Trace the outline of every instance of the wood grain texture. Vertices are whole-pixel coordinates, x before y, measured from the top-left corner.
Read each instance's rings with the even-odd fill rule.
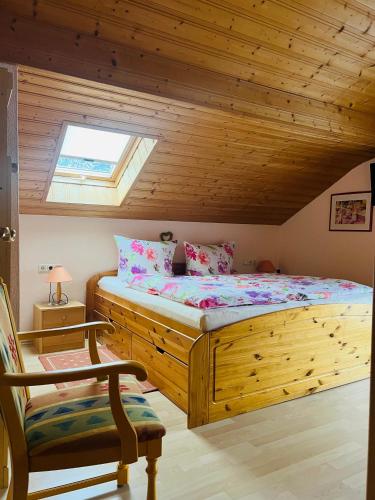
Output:
[[[117,353],[131,350],[131,358],[142,362],[148,369],[151,382],[158,386],[161,392],[188,414],[188,427],[192,428],[260,408],[308,395],[369,377],[370,371],[372,309],[370,304],[332,304],[301,307],[262,315],[235,323],[208,333],[185,326],[172,318],[166,317],[100,289],[96,281],[106,273],[100,273],[88,281],[88,296],[95,298],[90,303],[89,315],[99,314],[98,318],[118,323],[130,333],[131,339],[125,338],[126,347],[121,347],[121,338],[111,339],[108,347]]]
[[[365,477],[368,430],[368,401],[369,385],[367,380],[311,395],[307,398],[296,399],[194,429],[186,429],[186,415],[158,391],[147,394],[147,398],[162,419],[168,431],[163,440],[163,451],[158,479],[158,490],[160,499],[167,500],[203,499],[208,500],[287,500],[363,500],[365,496]],[[144,472],[145,462],[141,460],[136,464],[130,466],[130,492],[117,489],[115,483],[93,487],[90,496],[123,500],[134,495],[136,500],[146,499],[147,478]],[[31,474],[30,489],[49,487],[55,479],[53,473]],[[28,344],[23,347],[26,365],[29,371],[41,371],[42,367],[37,357]],[[73,470],[64,472],[64,479],[71,482],[80,479],[79,472]],[[77,494],[66,495],[67,500],[76,500]],[[111,472],[113,466],[109,465],[100,472]],[[39,388],[32,387],[32,394],[39,394]]]
[[[352,168],[375,155],[375,142],[371,133],[375,123],[374,52],[374,7],[357,0],[342,1],[272,0],[262,1],[196,0],[190,4],[179,0],[129,0],[97,2],[44,0],[34,3],[23,0],[2,0],[0,24],[0,58],[40,68],[36,71],[23,66],[20,73],[20,114],[21,212],[131,218],[274,224],[281,224]],[[112,127],[157,138],[160,142],[121,207],[68,205],[45,203],[46,189],[61,125],[64,120]],[[47,73],[43,70],[60,71],[70,77]]]
[[[195,342],[190,352],[189,367],[189,388],[188,399],[189,403],[188,412],[188,420],[187,422],[188,428],[194,428],[209,423],[209,405],[210,397],[209,393],[210,383],[210,369],[209,334],[202,334]]]
[[[61,307],[48,306],[48,304],[34,304],[34,311],[33,326],[35,330],[39,330],[69,326],[80,324],[85,322],[86,313],[84,304],[77,302],[71,302]],[[42,353],[59,352],[65,350],[84,348],[85,344],[85,336],[84,331],[51,337],[41,336],[34,341],[38,353]]]
[[[0,63],[0,137],[0,226],[12,228],[16,233],[16,241],[10,242],[0,241],[0,274],[8,286],[16,324],[19,322],[19,243],[18,239],[19,223],[18,191],[19,187],[18,148],[17,117],[17,70],[15,66]]]
[[[211,372],[213,379],[210,388],[210,421],[220,420],[224,417],[245,412],[250,407],[254,409],[303,396],[368,377],[370,373],[371,331],[371,305],[332,304],[292,309],[257,317],[253,320],[243,321],[241,327],[236,332],[236,326],[221,329],[211,334]]]
[[[147,380],[147,372],[142,364],[129,360],[101,364],[95,342],[90,339],[89,347],[91,359],[100,363],[81,368],[25,373],[19,339],[43,335],[43,331],[17,333],[7,288],[0,277],[0,285],[5,300],[4,313],[11,329],[7,334],[12,338],[12,343],[17,362],[13,371],[7,371],[6,363],[0,362],[0,392],[1,408],[0,433],[1,451],[0,458],[1,484],[6,487],[7,473],[7,449],[8,441],[5,434],[9,437],[10,451],[12,467],[12,481],[7,495],[8,499],[44,498],[117,479],[120,484],[124,479],[120,466],[116,472],[78,481],[28,494],[30,472],[57,470],[103,464],[120,459],[120,465],[137,462],[138,457],[146,456],[154,465],[161,454],[161,439],[145,439],[139,444],[136,431],[125,411],[122,403],[120,389],[120,374],[131,374],[141,381]],[[24,387],[25,403],[31,404],[28,386],[43,386],[65,381],[78,381],[95,375],[99,381],[108,375],[108,392],[111,412],[117,429],[121,446],[116,445],[87,449],[84,445],[77,450],[69,451],[69,445],[65,447],[64,453],[34,453],[32,457],[28,449],[23,424],[23,416],[24,408],[14,394],[14,387]],[[92,338],[94,330],[102,328],[114,330],[108,323],[91,323],[91,324],[60,328],[47,331],[50,337],[66,331],[72,333],[82,327],[86,327]],[[147,496],[148,500],[156,500],[156,490],[154,482],[150,480],[156,473],[155,467],[151,467]],[[50,312],[47,307],[39,307],[46,312]]]

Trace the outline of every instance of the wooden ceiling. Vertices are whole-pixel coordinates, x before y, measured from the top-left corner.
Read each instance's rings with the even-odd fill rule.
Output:
[[[280,224],[356,165],[375,156],[375,3],[371,0],[163,0],[64,0],[0,0],[0,60],[24,64],[20,71],[20,125],[21,211],[25,213],[47,213],[157,219],[217,221],[248,223]],[[158,137],[159,143],[121,207],[89,207],[45,203],[57,136],[64,120],[98,124]],[[70,76],[52,74],[43,70],[53,70]]]

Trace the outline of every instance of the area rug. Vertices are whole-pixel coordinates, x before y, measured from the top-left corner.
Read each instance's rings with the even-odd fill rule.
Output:
[[[45,370],[50,371],[87,366],[91,365],[90,355],[88,349],[78,350],[40,355],[39,359]],[[108,362],[116,361],[120,359],[108,349],[101,345],[98,349],[100,358],[103,363]],[[64,389],[66,388],[84,384],[94,381],[96,379],[87,379],[83,380],[56,384],[57,389]],[[143,382],[138,382],[143,393],[148,393],[158,390],[157,388],[147,381]]]

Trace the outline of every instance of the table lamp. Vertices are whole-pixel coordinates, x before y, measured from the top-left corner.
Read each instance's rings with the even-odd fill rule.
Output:
[[[270,260],[264,260],[259,262],[256,269],[258,272],[265,273],[272,273],[276,272],[276,269]]]
[[[47,281],[50,285],[49,304],[54,306],[63,305],[67,304],[69,301],[68,296],[64,293],[62,291],[61,283],[66,282],[72,281],[72,277],[66,270],[63,266],[55,266],[48,274]],[[56,292],[52,294],[51,287],[52,283],[56,283]]]

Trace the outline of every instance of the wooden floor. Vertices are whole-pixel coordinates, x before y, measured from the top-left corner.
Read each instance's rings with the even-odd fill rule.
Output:
[[[148,394],[149,399],[166,425],[168,433],[164,441],[164,454],[161,460],[158,486],[159,500],[307,500],[314,499],[337,500],[365,500],[365,474],[367,446],[368,381],[362,381],[345,386],[232,418],[192,430],[186,430],[186,415],[159,393]],[[81,500],[93,498],[97,500],[118,499],[145,500],[146,484],[145,464],[142,459],[131,467],[130,488],[117,489],[113,482],[53,498]],[[82,470],[32,474],[30,490],[78,479],[90,473],[89,468]],[[25,353],[27,370],[41,370],[37,356],[27,347]],[[110,470],[112,466],[106,465],[99,472]],[[91,474],[99,473],[97,466],[91,470]]]

